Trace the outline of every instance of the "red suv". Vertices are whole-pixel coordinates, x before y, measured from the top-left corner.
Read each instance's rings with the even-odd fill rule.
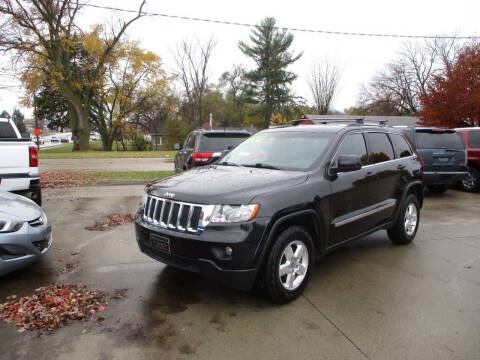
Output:
[[[468,176],[461,182],[461,186],[463,190],[470,192],[480,192],[480,127],[471,127],[469,128],[459,128],[455,129],[461,136],[466,148],[467,154]]]

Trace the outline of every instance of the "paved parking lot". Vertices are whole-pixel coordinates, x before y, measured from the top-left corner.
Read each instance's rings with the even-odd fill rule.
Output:
[[[13,325],[0,323],[0,358],[11,359],[265,359],[480,359],[480,195],[449,191],[445,194],[426,198],[417,239],[409,246],[393,246],[382,231],[357,241],[317,262],[311,282],[303,296],[293,303],[283,306],[273,306],[257,293],[242,293],[197,276],[170,268],[149,259],[138,251],[132,225],[127,225],[105,232],[90,232],[84,229],[106,214],[135,211],[141,199],[143,186],[113,186],[69,189],[49,189],[44,192],[44,207],[54,226],[55,247],[43,261],[22,271],[0,278],[0,303],[10,294],[27,295],[41,285],[66,282],[82,283],[99,290],[127,289],[125,299],[113,300],[101,315],[105,321],[75,322],[43,338],[29,332],[19,334]],[[78,264],[79,271],[68,275],[58,272],[68,262]]]
[[[136,171],[174,171],[174,165],[173,160],[167,160],[160,158],[92,158],[90,159],[42,159],[40,163],[40,172],[61,171]]]

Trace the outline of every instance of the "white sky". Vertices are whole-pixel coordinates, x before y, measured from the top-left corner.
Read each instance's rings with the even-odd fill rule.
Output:
[[[447,1],[441,0],[405,0],[401,1],[375,0],[295,1],[247,0],[237,1],[215,0],[193,1],[186,0],[164,1],[149,0],[144,11],[218,20],[257,24],[266,16],[276,17],[278,26],[287,27],[349,32],[419,35],[453,34],[462,35],[480,35],[478,16],[480,12],[480,1],[470,0]],[[290,68],[299,76],[293,87],[295,93],[311,100],[306,80],[312,65],[326,55],[334,62],[340,64],[343,69],[340,91],[334,103],[334,108],[340,110],[355,105],[360,85],[369,81],[373,74],[393,58],[406,39],[331,35],[294,32],[293,50],[297,52],[303,51],[303,57]],[[168,72],[173,64],[171,51],[182,39],[205,40],[213,35],[217,42],[210,63],[210,81],[215,83],[223,72],[231,69],[233,64],[244,64],[248,69],[254,65],[238,48],[238,40],[248,41],[252,28],[157,17],[145,17],[132,24],[127,33],[130,39],[139,40],[144,48],[155,52],[162,57]],[[127,18],[132,15],[85,7],[79,20],[84,28],[96,23],[108,22],[119,17]],[[11,112],[17,103],[20,89],[0,90],[0,108]],[[90,0],[88,3],[136,10],[141,0]],[[12,78],[0,77],[1,85],[15,84]],[[28,116],[32,112],[24,109]]]

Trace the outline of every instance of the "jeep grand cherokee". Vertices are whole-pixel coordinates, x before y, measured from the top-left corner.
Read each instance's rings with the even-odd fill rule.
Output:
[[[401,132],[390,127],[374,125],[363,125],[354,122],[347,124],[334,124],[284,127],[262,131],[246,140],[215,164],[181,173],[152,183],[146,187],[145,200],[135,217],[136,238],[142,252],[168,265],[203,274],[240,289],[249,290],[255,282],[260,284],[275,303],[283,303],[293,300],[304,290],[311,276],[315,260],[349,241],[381,229],[386,229],[390,240],[396,244],[406,244],[414,240],[418,227],[423,199],[422,162],[413,147]]]

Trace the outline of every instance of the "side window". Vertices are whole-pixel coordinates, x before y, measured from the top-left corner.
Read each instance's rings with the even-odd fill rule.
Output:
[[[410,146],[403,136],[402,136],[398,134],[389,134],[390,138],[392,142],[395,152],[397,158],[401,158],[411,156],[413,155],[413,153],[410,147]]]
[[[367,133],[368,142],[369,146],[369,160],[371,164],[374,164],[395,159],[394,158],[394,154],[392,146],[390,141],[386,133]]]
[[[17,135],[12,126],[9,122],[2,122],[4,121],[0,122],[0,138],[17,138]]]
[[[190,134],[185,142],[185,144],[184,148],[187,149],[194,149],[195,143],[195,136],[194,134]]]
[[[355,155],[360,156],[362,165],[366,165],[368,157],[367,156],[367,152],[365,143],[363,135],[359,133],[355,133],[357,134],[352,134],[347,136],[342,142],[337,152],[334,162],[337,163],[338,157],[344,155]]]
[[[480,148],[480,131],[470,131],[469,134],[469,146],[473,148]]]

